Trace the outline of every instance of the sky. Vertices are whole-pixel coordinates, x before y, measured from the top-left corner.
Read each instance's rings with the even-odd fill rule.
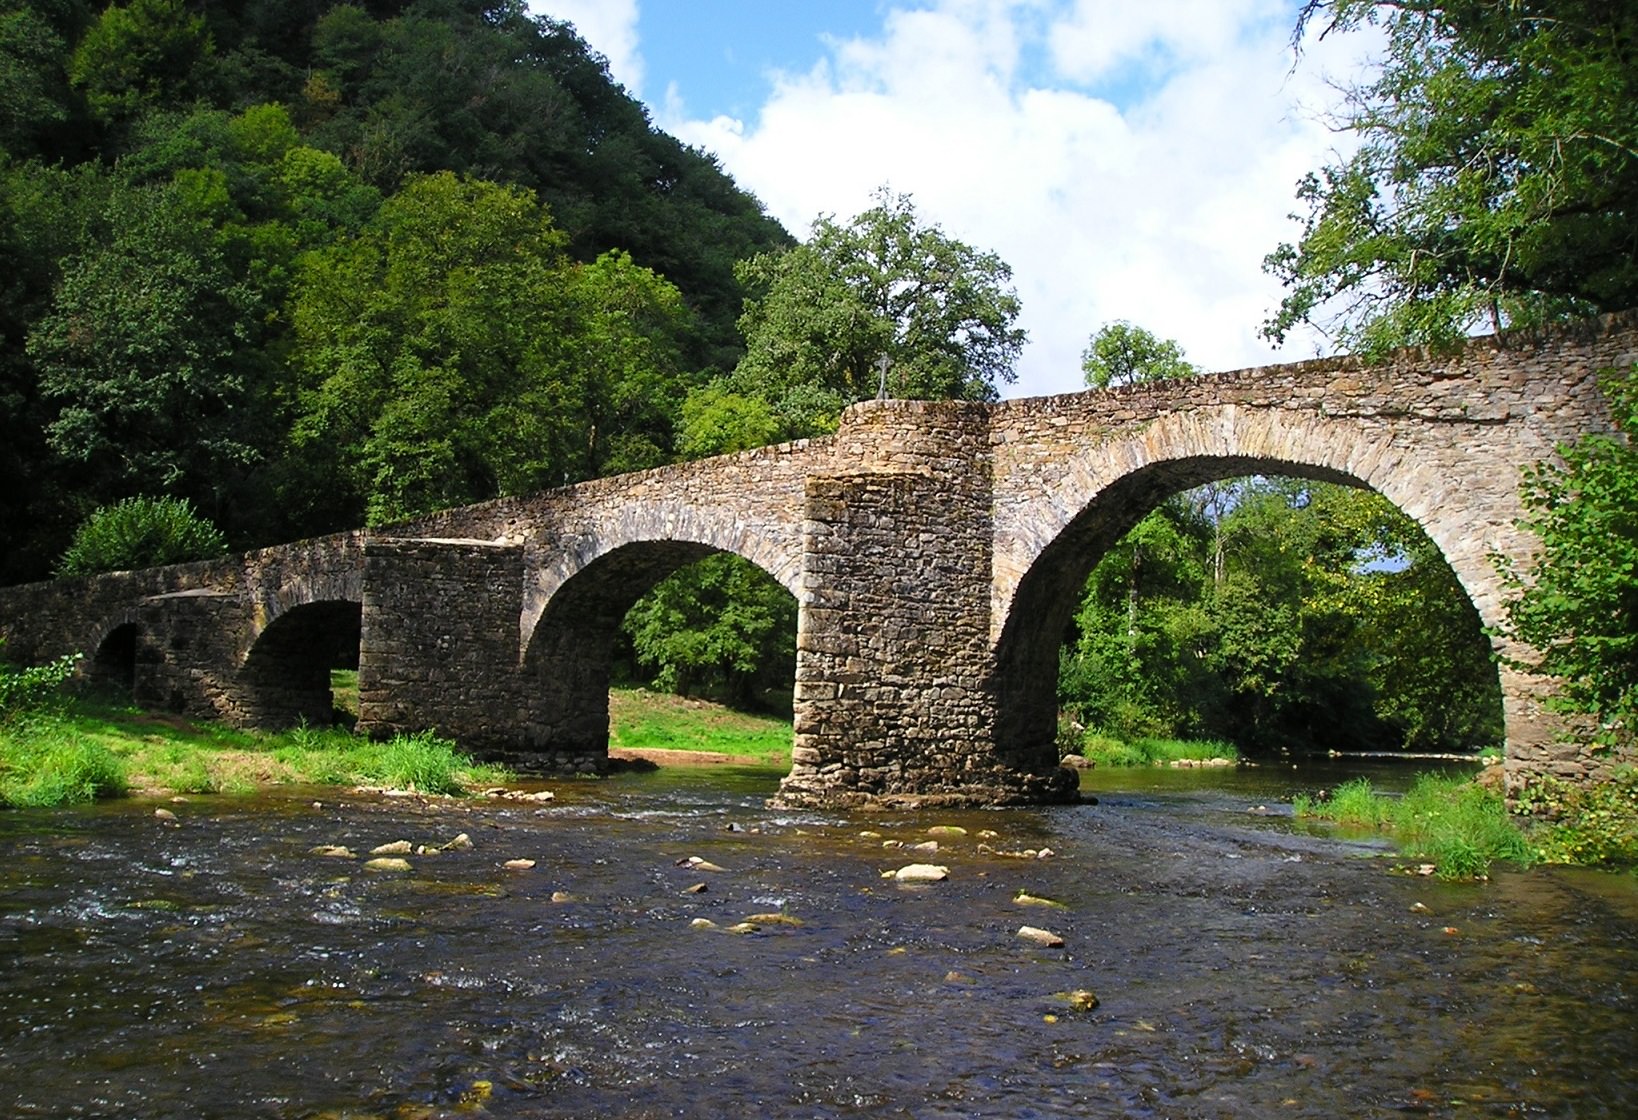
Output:
[[[1321,335],[1304,333],[1275,350],[1258,332],[1280,299],[1279,283],[1261,270],[1266,253],[1298,236],[1296,182],[1336,158],[1348,139],[1324,123],[1341,86],[1362,73],[1375,45],[1363,36],[1314,38],[1292,53],[1293,0],[596,0],[533,0],[532,10],[571,22],[660,128],[709,153],[797,237],[804,238],[819,214],[845,221],[870,206],[878,188],[911,196],[921,218],[979,250],[996,252],[1011,268],[1029,340],[1007,396],[1044,395],[1081,389],[1080,355],[1099,326],[1122,319],[1179,342],[1191,360],[1210,371],[1297,360],[1331,352]]]

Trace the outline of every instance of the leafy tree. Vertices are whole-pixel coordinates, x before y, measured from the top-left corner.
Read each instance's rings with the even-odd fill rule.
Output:
[[[52,452],[82,469],[90,494],[106,496],[160,488],[177,490],[211,502],[221,482],[257,459],[256,448],[244,439],[237,415],[260,371],[260,356],[249,345],[262,304],[258,292],[231,268],[215,230],[199,213],[200,197],[185,184],[113,190],[103,217],[113,229],[107,242],[90,247],[67,265],[48,312],[32,326],[27,351],[38,370],[41,395],[54,409],[45,434]]]
[[[213,47],[203,19],[188,12],[182,0],[133,0],[127,5],[112,4],[104,10],[75,48],[68,68],[72,84],[84,94],[94,114],[104,122],[123,123],[152,107],[184,104],[199,87],[199,68]]]
[[[782,253],[762,253],[742,263],[737,274],[754,291],[739,322],[748,347],[730,382],[737,392],[764,397],[781,419],[787,435],[808,435],[833,429],[843,406],[876,395],[879,382],[878,361],[883,354],[892,362],[887,384],[891,395],[935,399],[992,400],[1000,383],[1011,383],[1025,333],[1012,325],[1020,310],[1008,266],[992,253],[981,252],[920,221],[909,198],[881,191],[876,205],[843,226],[827,216],[817,219],[808,242]]]
[[[1616,422],[1616,432],[1589,435],[1561,450],[1562,464],[1543,463],[1527,472],[1524,499],[1528,515],[1525,524],[1541,537],[1542,551],[1523,573],[1512,572],[1518,595],[1506,605],[1511,633],[1539,652],[1539,659],[1524,667],[1562,679],[1559,703],[1568,710],[1595,716],[1604,742],[1631,742],[1638,723],[1638,447],[1638,368],[1606,374],[1604,384]]]
[[[1147,330],[1124,321],[1107,324],[1094,333],[1082,357],[1082,368],[1086,384],[1096,389],[1196,376],[1200,370],[1186,359],[1181,348],[1175,341],[1160,339]]]
[[[657,687],[685,695],[702,692],[740,707],[762,707],[761,689],[787,687],[795,674],[796,599],[766,572],[735,555],[719,554],[694,563],[659,584],[632,607],[622,625],[638,660]]]
[[[225,538],[210,521],[197,515],[186,499],[135,497],[95,510],[76,530],[72,544],[59,561],[56,574],[67,576],[119,570],[129,570],[221,556],[227,549]]]
[[[1328,327],[1343,347],[1370,353],[1405,344],[1451,343],[1483,322],[1498,329],[1638,305],[1638,7],[1599,0],[1307,0],[1298,26],[1326,17],[1334,30],[1378,26],[1386,36],[1386,56],[1377,78],[1351,91],[1338,123],[1361,141],[1354,154],[1301,180],[1297,196],[1308,207],[1299,241],[1280,246],[1265,262],[1288,291],[1264,332],[1278,342],[1299,322]]]

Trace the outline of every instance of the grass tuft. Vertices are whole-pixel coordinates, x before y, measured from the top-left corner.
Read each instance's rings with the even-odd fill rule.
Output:
[[[1339,785],[1328,799],[1300,795],[1292,800],[1294,815],[1388,831],[1404,856],[1434,864],[1441,879],[1470,879],[1483,876],[1497,860],[1527,866],[1536,858],[1525,836],[1509,816],[1501,796],[1466,779],[1439,774],[1421,774],[1402,798],[1375,791],[1367,779],[1356,779]]]
[[[1082,739],[1081,750],[1084,756],[1105,767],[1165,766],[1177,762],[1200,762],[1220,758],[1238,760],[1238,750],[1233,744],[1215,740],[1184,740],[1149,737],[1126,741],[1094,731],[1087,731]]]

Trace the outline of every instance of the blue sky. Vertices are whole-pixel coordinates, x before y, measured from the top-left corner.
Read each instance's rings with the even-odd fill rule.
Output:
[[[1322,337],[1301,336],[1275,352],[1257,333],[1280,293],[1260,262],[1281,240],[1294,238],[1295,182],[1327,160],[1345,140],[1326,126],[1321,114],[1336,103],[1335,83],[1358,74],[1370,42],[1333,37],[1290,53],[1291,0],[635,0],[534,0],[533,9],[572,22],[663,129],[708,151],[798,237],[821,212],[845,219],[865,208],[880,186],[911,195],[923,219],[1011,264],[1030,339],[1009,395],[1036,395],[1080,388],[1079,355],[1092,331],[1123,319],[1180,341],[1191,359],[1211,370],[1299,359],[1328,351]]]

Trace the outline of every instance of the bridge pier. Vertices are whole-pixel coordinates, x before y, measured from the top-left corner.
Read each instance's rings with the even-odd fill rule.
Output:
[[[359,667],[360,730],[379,737],[430,729],[485,757],[509,757],[519,746],[527,714],[520,692],[518,633],[522,599],[523,559],[521,546],[466,539],[412,539],[370,538],[364,545],[364,575]]]
[[[1007,753],[998,746],[990,634],[991,536],[987,413],[981,405],[891,401],[855,405],[844,418],[837,459],[849,469],[807,479],[795,692],[793,766],[773,802],[779,806],[922,805],[985,805],[1070,801],[1077,799],[1075,774],[1061,769],[1051,740]]]

